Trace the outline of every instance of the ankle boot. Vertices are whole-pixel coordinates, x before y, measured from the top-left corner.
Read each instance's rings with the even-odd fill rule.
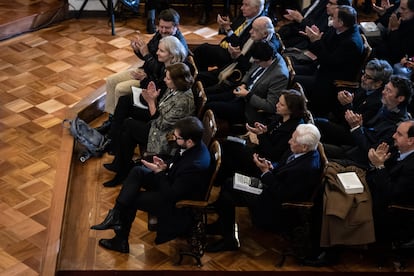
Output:
[[[122,239],[115,236],[114,238],[110,239],[100,239],[99,241],[99,245],[107,249],[115,251],[122,253],[129,253],[129,244],[127,239]]]
[[[111,114],[109,114],[108,120],[104,121],[101,126],[97,127],[96,130],[103,135],[106,135],[108,132],[110,130],[113,117],[113,115]]]
[[[121,229],[121,225],[120,214],[119,210],[115,209],[110,209],[107,216],[106,217],[102,223],[95,225],[91,226],[91,229],[96,230],[105,230],[110,229],[119,230]]]

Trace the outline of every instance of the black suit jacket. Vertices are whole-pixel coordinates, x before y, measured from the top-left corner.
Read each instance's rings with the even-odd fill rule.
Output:
[[[289,201],[304,201],[309,200],[314,190],[320,181],[321,168],[320,156],[318,150],[313,150],[299,157],[288,163],[283,162],[272,171],[265,174],[260,178],[264,186],[263,192],[259,196],[252,208],[252,220],[256,225],[267,228],[273,228],[282,222],[280,220],[282,213],[282,208],[281,203]]]

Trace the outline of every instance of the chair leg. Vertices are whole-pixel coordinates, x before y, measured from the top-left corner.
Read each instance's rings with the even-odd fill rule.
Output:
[[[201,212],[195,212],[194,223],[192,227],[190,235],[187,240],[187,244],[189,245],[189,249],[179,251],[179,259],[175,265],[180,265],[184,256],[189,256],[195,259],[198,267],[201,267],[202,265],[201,259],[204,254],[204,252],[206,241],[205,225],[204,218],[204,214]]]

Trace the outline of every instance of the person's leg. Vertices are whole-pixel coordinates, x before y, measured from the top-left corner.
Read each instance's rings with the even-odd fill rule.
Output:
[[[245,123],[246,121],[244,110],[244,100],[240,98],[235,98],[229,101],[221,101],[207,102],[205,109],[211,109],[214,113],[217,118],[227,121],[231,124],[238,123]]]
[[[207,25],[209,21],[210,17],[210,13],[212,9],[212,2],[209,0],[203,0],[202,5],[202,13],[198,22],[198,24],[203,25]]]
[[[232,61],[229,54],[227,50],[218,45],[209,44],[205,43],[196,48],[194,51],[194,59],[197,67],[199,71],[208,71],[208,67],[216,66],[220,68],[227,65]]]
[[[117,85],[123,82],[132,80],[132,78],[130,74],[130,70],[126,70],[112,75],[107,78],[106,83],[106,90],[105,107],[104,111],[110,114],[114,114],[115,109],[118,97],[117,98],[116,93],[123,93],[121,92],[116,90]],[[129,86],[129,94],[131,90]]]
[[[116,172],[116,176],[111,180],[104,183],[104,187],[113,187],[121,183],[127,176],[132,165],[133,165],[132,160],[134,153],[135,148],[138,144],[142,145],[146,145],[148,137],[149,127],[150,127],[149,123],[136,120],[131,118],[128,118],[124,121],[123,130],[120,135],[119,146],[118,144],[119,150],[116,151],[114,160],[110,166],[113,167]],[[109,165],[105,164],[104,166],[106,167]]]

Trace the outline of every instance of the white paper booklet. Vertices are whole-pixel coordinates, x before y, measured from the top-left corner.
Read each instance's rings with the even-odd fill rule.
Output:
[[[132,86],[131,89],[132,89],[133,97],[133,104],[138,107],[144,109],[148,109],[148,106],[144,105],[141,101],[141,97],[140,96],[142,92],[142,88],[140,88]]]
[[[370,37],[374,37],[379,36],[381,35],[380,30],[376,24],[375,22],[360,22],[360,25],[361,29],[366,36]]]
[[[352,194],[361,193],[364,191],[364,187],[360,180],[358,176],[355,172],[347,172],[343,173],[338,173],[337,176],[341,183],[344,188],[345,192],[348,194]]]
[[[246,176],[238,173],[235,173],[233,180],[233,188],[239,190],[255,194],[261,194],[262,192],[263,185],[259,179],[258,178]]]

